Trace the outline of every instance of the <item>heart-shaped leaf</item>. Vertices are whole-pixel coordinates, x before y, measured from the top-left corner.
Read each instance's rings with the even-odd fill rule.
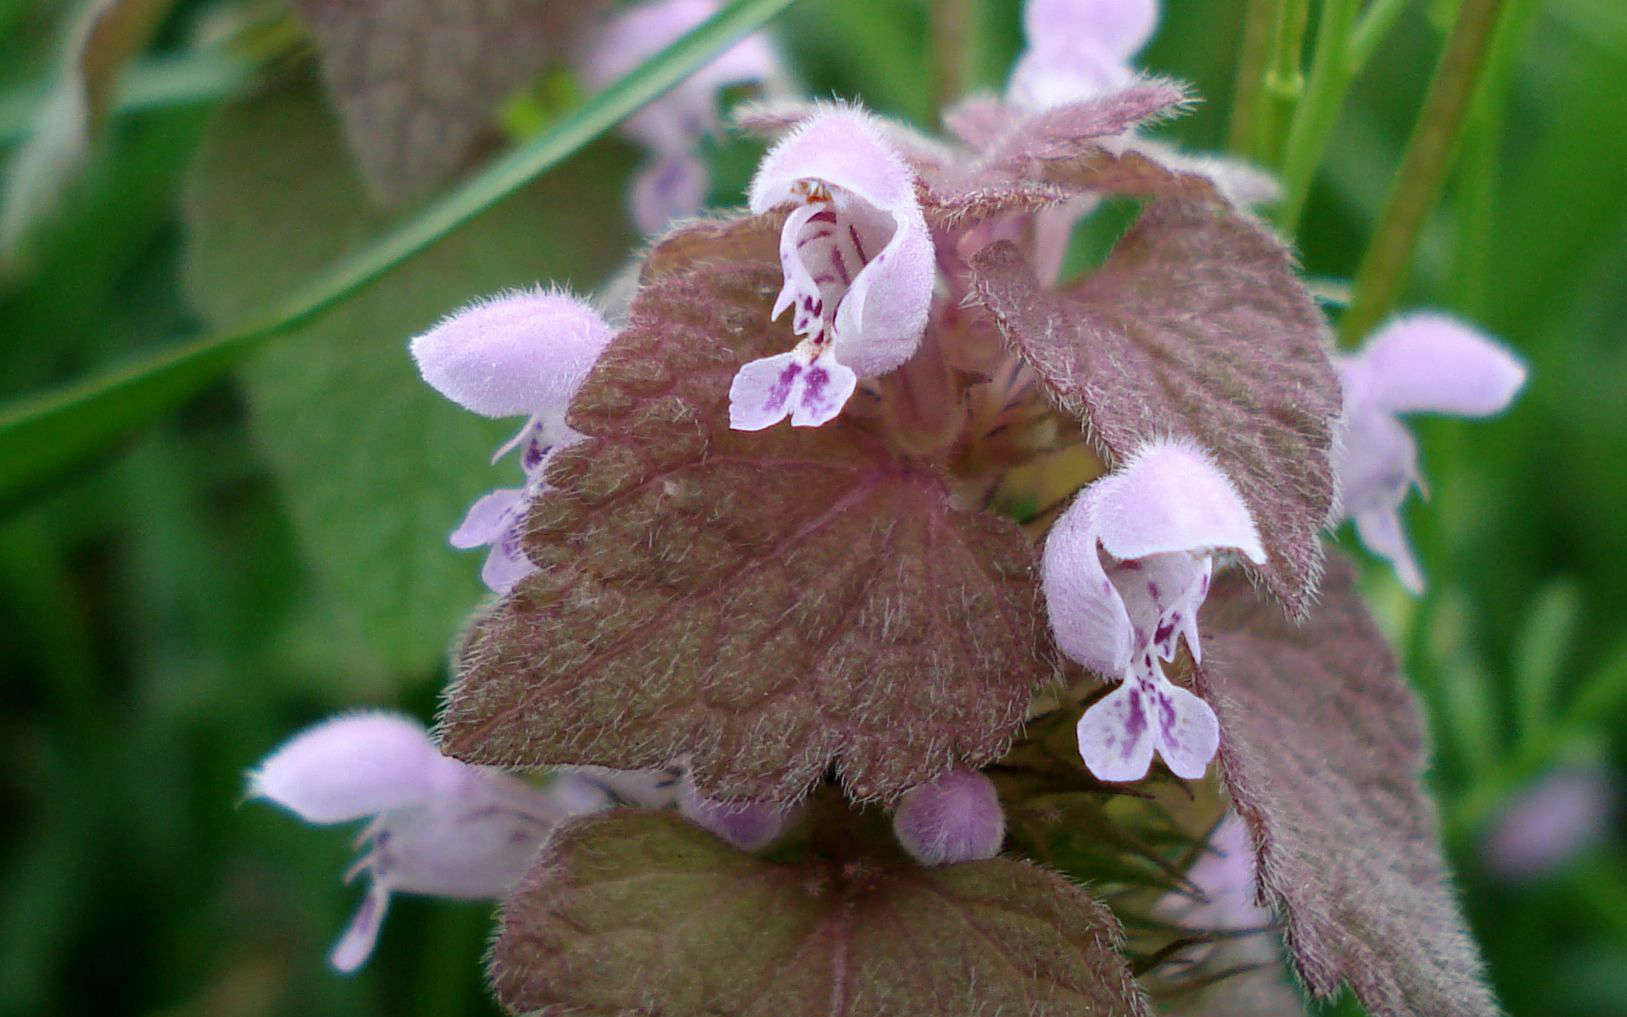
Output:
[[[500,998],[513,1012],[552,1015],[660,1014],[664,1017],[787,1017],[841,1015],[917,1017],[1011,1014],[1026,1017],[1140,1017],[1150,1012],[1118,949],[1122,934],[1111,912],[1068,881],[1033,865],[1002,859],[925,869],[895,857],[859,855],[780,864],[745,854],[670,813],[619,811],[571,823],[554,834],[535,867],[505,904],[491,971]]]
[[[1018,728],[1032,688],[1048,677],[1030,543],[1015,523],[959,505],[937,463],[895,453],[859,415],[846,414],[823,427],[736,431],[728,423],[729,382],[741,364],[791,347],[790,327],[768,319],[779,280],[779,216],[692,227],[654,250],[626,329],[614,339],[572,403],[570,422],[590,438],[557,456],[529,516],[526,551],[541,569],[474,623],[458,655],[458,677],[443,717],[444,746],[460,759],[501,765],[598,764],[631,769],[687,761],[702,792],[718,798],[796,799],[833,764],[850,792],[860,798],[893,796],[958,764],[977,766],[997,756]]]

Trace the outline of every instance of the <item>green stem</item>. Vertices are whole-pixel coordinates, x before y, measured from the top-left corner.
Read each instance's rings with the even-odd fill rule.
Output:
[[[938,0],[929,7],[933,51],[934,93],[938,106],[942,108],[962,97],[967,92],[971,71],[971,40],[977,13],[971,0]]]
[[[1282,167],[1284,197],[1276,212],[1279,228],[1291,237],[1297,229],[1316,169],[1319,165],[1353,77],[1349,56],[1349,41],[1360,0],[1327,0],[1321,12],[1310,75],[1305,95],[1294,115],[1285,146]]]
[[[1251,155],[1261,166],[1277,166],[1285,133],[1303,91],[1304,81],[1301,67],[1304,37],[1309,17],[1309,0],[1281,0],[1273,37],[1272,52],[1264,77],[1262,101],[1258,103]]]
[[[1267,62],[1271,53],[1272,27],[1276,22],[1281,0],[1250,0],[1245,14],[1237,73],[1235,79],[1228,135],[1228,150],[1239,157],[1252,155],[1255,120]]]
[[[181,344],[148,359],[69,386],[30,397],[0,410],[0,506],[107,447],[122,435],[168,411],[229,369],[266,340],[306,323],[393,270],[551,168],[693,72],[735,40],[761,27],[796,0],[735,0],[717,14],[594,97],[555,128],[494,161],[440,199],[282,301],[248,326]]]
[[[1350,39],[1348,61],[1352,73],[1359,72],[1382,40],[1389,32],[1402,11],[1406,8],[1408,0],[1375,0],[1359,20]]]
[[[1356,274],[1352,304],[1341,322],[1341,335],[1346,344],[1359,340],[1391,309],[1401,291],[1416,241],[1424,222],[1438,200],[1485,58],[1504,0],[1463,0],[1462,4],[1411,137],[1376,232]]]

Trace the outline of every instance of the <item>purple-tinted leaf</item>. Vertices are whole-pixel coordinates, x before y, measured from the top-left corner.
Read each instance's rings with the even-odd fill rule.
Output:
[[[1286,941],[1305,984],[1322,997],[1348,982],[1373,1017],[1487,1017],[1499,1011],[1481,976],[1481,965],[1449,888],[1438,844],[1436,814],[1419,781],[1426,751],[1419,711],[1381,634],[1352,588],[1353,570],[1343,558],[1333,558],[1318,607],[1301,627],[1256,598],[1236,573],[1220,578],[1209,596],[1204,618],[1205,662],[1196,674],[1197,686],[1221,718],[1221,770],[1237,810],[1248,825],[1257,856],[1261,896],[1283,913]]]
[[[324,79],[342,117],[346,140],[371,189],[381,200],[394,201],[413,196],[460,166],[482,131],[491,123],[495,104],[528,81],[577,23],[601,5],[595,0],[555,3],[548,0],[484,0],[480,3],[445,3],[438,0],[294,0],[317,41]]]
[[[1064,294],[1041,288],[1013,244],[995,243],[974,258],[975,290],[1017,352],[1038,371],[1057,403],[1082,419],[1087,435],[1112,461],[1122,460],[1147,441],[1172,436],[1187,436],[1209,451],[1246,500],[1269,558],[1258,570],[1270,590],[1297,616],[1311,604],[1322,559],[1317,533],[1327,520],[1335,488],[1330,465],[1331,425],[1340,408],[1339,387],[1329,360],[1326,327],[1314,302],[1295,275],[1289,254],[1262,226],[1222,205],[1176,200],[1154,201],[1101,269]]]
[[[1111,912],[1062,877],[1025,863],[999,859],[926,869],[878,852],[784,865],[750,856],[668,813],[621,811],[573,823],[558,832],[503,909],[501,931],[492,956],[492,975],[499,997],[513,1012],[553,1015],[661,1014],[665,1017],[920,1017],[1007,1014],[1025,1017],[1143,1017],[1149,1009],[1118,948],[1122,933]]]
[[[1025,214],[1067,202],[1075,196],[1075,191],[1066,187],[1039,181],[1016,180],[995,182],[965,190],[921,188],[919,198],[924,216],[933,230],[953,232],[965,229],[994,217],[1014,213]]]
[[[1033,160],[1070,159],[1095,149],[1101,139],[1118,135],[1140,124],[1179,113],[1190,100],[1185,88],[1173,81],[1141,78],[1124,89],[1086,100],[1030,114],[1006,106],[1001,118],[987,99],[971,99],[966,107],[948,113],[945,124],[980,152],[980,171],[1015,170]]]
[[[639,769],[689,759],[699,791],[710,798],[795,799],[833,764],[853,795],[891,797],[958,764],[979,766],[999,753],[1016,730],[1032,688],[1052,674],[1041,656],[1043,617],[1037,609],[1032,546],[1015,523],[958,506],[933,463],[895,456],[863,422],[848,414],[818,428],[730,429],[729,383],[741,364],[791,346],[789,326],[768,321],[779,279],[778,215],[685,229],[653,251],[626,330],[614,339],[572,403],[569,423],[589,438],[556,457],[546,479],[557,488],[537,499],[528,518],[527,553],[541,570],[474,623],[458,655],[458,678],[443,719],[445,746],[461,759],[514,766],[567,763]]]

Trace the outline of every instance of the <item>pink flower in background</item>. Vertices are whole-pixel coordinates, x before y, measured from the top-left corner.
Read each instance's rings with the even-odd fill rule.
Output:
[[[1027,47],[1014,67],[1006,98],[1013,105],[1030,110],[1040,110],[1095,97],[1125,86],[1136,76],[1130,59],[1148,42],[1156,27],[1159,14],[1157,0],[1029,0],[1025,7],[1023,21]]]
[[[1480,418],[1504,411],[1525,382],[1526,368],[1511,352],[1460,322],[1441,314],[1415,314],[1394,320],[1377,331],[1356,354],[1336,358],[1343,394],[1343,409],[1334,458],[1343,517],[1353,519],[1364,546],[1393,564],[1398,579],[1412,592],[1422,592],[1424,580],[1402,530],[1399,509],[1410,489],[1420,480],[1415,442],[1397,417],[1411,413],[1438,413]]]
[[[656,233],[672,221],[694,215],[703,207],[710,183],[709,169],[695,152],[702,139],[719,131],[718,90],[730,85],[772,81],[781,75],[780,60],[765,35],[757,34],[741,40],[659,98],[643,107],[623,123],[620,131],[646,148],[651,155],[634,182],[630,203],[635,223],[643,233]],[[578,58],[589,87],[604,88],[716,13],[720,5],[713,0],[659,0],[623,9],[589,37]]]
[[[541,791],[497,769],[471,766],[443,756],[417,721],[390,713],[360,713],[335,718],[297,735],[266,758],[250,776],[249,796],[268,799],[310,823],[337,824],[372,817],[358,841],[366,851],[345,878],[365,872],[371,877],[368,891],[349,927],[330,954],[331,965],[345,973],[359,968],[371,954],[392,893],[414,893],[466,899],[500,898],[524,874],[548,831],[565,818],[609,807],[610,799],[567,775],[558,785]]]
[[[564,293],[533,290],[502,294],[458,310],[409,344],[424,380],[450,399],[472,411],[492,418],[527,416],[518,433],[498,450],[493,461],[519,446],[524,487],[495,490],[477,500],[449,539],[455,548],[492,547],[481,574],[489,589],[502,594],[535,569],[521,548],[520,527],[528,501],[546,486],[542,474],[551,454],[580,438],[565,423],[566,406],[611,336],[611,329],[599,314],[584,301]]]
[[[1215,551],[1236,550],[1258,564],[1266,558],[1249,511],[1227,477],[1203,451],[1177,441],[1148,444],[1121,469],[1090,484],[1054,524],[1044,548],[1043,584],[1052,627],[1059,647],[1074,661],[1123,684],[1088,709],[1078,724],[1079,749],[1091,772],[1104,781],[1129,781],[1144,777],[1156,752],[1177,776],[1192,780],[1202,776],[1218,745],[1218,723],[1212,710],[1196,695],[1169,682],[1159,662],[1173,659],[1182,636],[1195,660],[1201,658],[1196,617],[1209,585]]]
[[[935,782],[916,786],[902,795],[893,817],[894,832],[904,850],[923,865],[942,865],[992,858],[999,853],[1005,834],[1004,814],[993,783],[982,772],[958,767]]]
[[[875,119],[857,108],[833,107],[807,120],[768,151],[750,188],[750,210],[760,214],[791,201],[795,205],[782,230],[779,255],[785,279],[772,313],[774,318],[791,309],[794,333],[803,338],[792,352],[753,361],[740,369],[731,386],[730,426],[740,430],[761,430],[789,416],[794,426],[818,426],[836,417],[854,390],[858,379],[879,376],[897,368],[915,353],[926,325],[935,276],[933,244],[916,197],[914,174],[888,141]]]
[[[1556,869],[1605,836],[1618,802],[1618,792],[1607,773],[1595,768],[1570,768],[1553,771],[1522,790],[1506,807],[1485,838],[1483,856],[1488,870],[1501,878],[1513,881],[1530,879]]]

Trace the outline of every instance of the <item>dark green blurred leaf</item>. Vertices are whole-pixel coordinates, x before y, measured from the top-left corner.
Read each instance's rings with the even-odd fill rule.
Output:
[[[61,473],[176,405],[230,368],[266,339],[305,323],[392,270],[560,162],[697,67],[736,38],[760,27],[794,0],[738,0],[594,98],[556,128],[494,162],[449,193],[382,234],[364,249],[314,275],[304,274],[299,288],[247,325],[199,339],[62,389],[44,393],[0,409],[0,505]]]
[[[473,297],[567,275],[573,268],[589,281],[609,268],[630,239],[616,228],[626,168],[590,151],[542,184],[526,188],[312,324],[300,328],[256,359],[245,372],[256,435],[276,469],[312,565],[360,620],[383,659],[400,668],[426,669],[450,643],[458,619],[479,601],[479,556],[451,550],[445,539],[474,497],[495,486],[517,486],[523,478],[512,461],[491,467],[488,456],[518,420],[492,424],[443,399],[420,380],[406,350],[406,339]],[[187,201],[190,236],[187,283],[196,305],[221,328],[377,234],[382,227],[348,161],[332,120],[313,88],[268,93],[227,111],[202,147]]]

